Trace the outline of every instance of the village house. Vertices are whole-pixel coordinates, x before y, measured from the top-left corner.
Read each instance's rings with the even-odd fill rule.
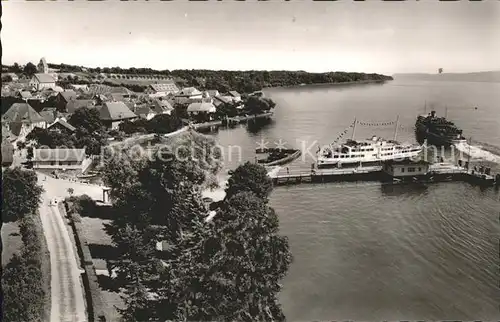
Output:
[[[156,115],[156,114],[150,107],[145,104],[143,104],[143,105],[135,107],[134,112],[138,117],[144,119],[149,120],[155,117]]]
[[[47,128],[56,121],[58,113],[56,108],[54,107],[47,107],[49,108],[44,108],[43,110],[39,112],[40,116],[46,121],[46,124]]]
[[[76,92],[71,90],[67,90],[57,94],[56,98],[55,99],[55,104],[57,109],[62,112],[67,112],[67,105],[70,101],[78,99],[77,98],[77,94]]]
[[[195,101],[201,102],[202,98],[202,92],[193,87],[186,87],[188,88],[184,88],[179,92],[175,94],[175,103],[178,104],[187,104],[191,103]]]
[[[55,122],[48,126],[47,129],[48,130],[52,132],[62,133],[71,134],[75,132],[76,128],[70,124],[68,123],[63,119],[59,118],[60,119],[55,120]]]
[[[396,178],[413,177],[417,177],[426,175],[429,171],[429,167],[430,163],[424,160],[414,161],[410,160],[394,161],[391,160],[383,164],[383,171],[392,177]]]
[[[209,90],[205,91],[207,92],[209,96],[213,98],[214,97],[219,96],[220,94],[218,90]]]
[[[236,103],[241,102],[242,98],[241,100],[241,95],[236,91],[229,91],[228,96],[231,96],[232,97],[234,102]]]
[[[118,129],[120,123],[126,120],[130,120],[137,119],[137,115],[130,110],[125,103],[121,102],[107,102],[100,108],[100,118],[105,126],[110,129]]]
[[[213,102],[214,106],[218,107],[223,104],[233,104],[233,98],[230,96],[220,96],[220,95],[214,97]]]
[[[159,84],[151,84],[145,89],[144,93],[148,95],[150,97],[163,97],[171,93],[175,93],[179,92],[179,89],[176,84],[172,81],[168,82],[167,82]]]
[[[20,98],[26,101],[29,99],[31,99],[33,97],[31,93],[32,92],[27,91],[19,90],[15,96],[15,97]]]
[[[194,102],[189,105],[187,109],[187,112],[190,117],[198,122],[203,122],[213,120],[213,114],[216,113],[216,108],[212,103],[200,102]]]
[[[2,167],[6,167],[10,166],[13,162],[14,151],[14,147],[12,143],[2,137],[1,148]]]
[[[94,100],[90,100],[76,99],[77,100],[72,100],[67,103],[66,106],[64,113],[68,113],[71,114],[75,112],[78,109],[82,107],[93,108],[95,107],[95,102]]]
[[[85,149],[78,149],[71,148],[67,149],[34,149],[33,152],[32,164],[34,169],[42,169],[65,170],[79,170],[83,172],[89,167],[92,161],[86,156]]]
[[[49,74],[37,73],[31,79],[29,83],[29,86],[31,86],[38,91],[39,91],[45,88],[54,88],[56,85],[56,81],[53,76]]]
[[[160,100],[156,99],[152,101],[151,107],[152,111],[156,114],[166,114],[170,115],[171,113],[174,109],[171,104],[168,101],[164,100]]]
[[[46,126],[46,122],[44,118],[38,113],[27,103],[14,103],[9,109],[2,117],[2,126],[6,126],[7,129],[14,135],[18,137],[25,137],[29,133],[36,127],[45,128]]]

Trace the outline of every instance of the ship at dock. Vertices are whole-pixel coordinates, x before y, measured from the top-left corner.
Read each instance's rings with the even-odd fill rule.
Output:
[[[428,114],[418,115],[415,125],[415,135],[418,142],[421,143],[427,140],[428,144],[436,146],[444,146],[446,147],[467,142],[467,140],[463,137],[461,129],[452,122],[446,119],[446,117],[437,117],[435,111],[432,111]]]
[[[338,145],[333,143],[319,148],[317,154],[317,168],[337,167],[357,165],[362,165],[379,164],[386,161],[395,160],[402,160],[416,158],[423,151],[423,146],[419,144],[404,144],[396,141],[398,125],[398,120],[396,120],[396,126],[393,140],[388,140],[374,135],[371,138],[362,140],[354,140],[356,125],[358,122],[354,120],[353,127],[352,138],[343,143]]]

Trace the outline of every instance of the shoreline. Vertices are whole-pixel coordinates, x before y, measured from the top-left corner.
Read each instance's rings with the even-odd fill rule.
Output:
[[[335,85],[333,86],[348,85],[355,85],[368,84],[383,83],[395,80],[393,79],[391,80],[375,80],[353,81],[346,82],[328,83],[315,83],[307,84],[287,85],[281,86],[263,87],[260,91],[266,90],[266,89],[287,88],[301,87],[318,86],[330,86]]]

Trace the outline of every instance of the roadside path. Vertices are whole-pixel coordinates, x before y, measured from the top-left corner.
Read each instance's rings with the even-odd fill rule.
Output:
[[[44,189],[40,211],[41,220],[50,255],[51,271],[51,322],[82,322],[87,321],[84,293],[80,276],[80,271],[73,245],[67,227],[57,206],[51,203],[55,199],[59,201],[68,195],[67,189],[71,187],[76,195],[84,193],[95,199],[102,198],[102,187],[63,180],[58,180],[42,174],[38,173],[38,178]]]

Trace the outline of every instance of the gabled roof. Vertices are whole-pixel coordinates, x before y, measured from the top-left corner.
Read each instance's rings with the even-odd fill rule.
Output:
[[[111,87],[109,90],[110,93],[119,94],[130,94],[133,92],[128,89],[122,86],[118,86],[120,87]]]
[[[40,83],[55,83],[55,80],[53,76],[49,74],[38,73],[33,75]]]
[[[155,112],[146,105],[142,105],[138,107],[137,106],[135,110],[135,114],[139,116],[147,116],[147,115]]]
[[[33,149],[33,161],[82,161],[86,158],[85,149]]]
[[[67,102],[68,102],[77,98],[77,93],[75,91],[71,90],[69,90],[61,92],[57,95],[59,95]]]
[[[167,80],[167,82],[160,84],[151,84],[149,85],[154,91],[159,92],[178,92],[179,90],[175,83],[172,81],[168,82]]]
[[[214,97],[218,95],[219,95],[219,91],[217,90],[207,90],[207,91],[209,95],[209,96]]]
[[[162,100],[155,99],[152,103],[152,110],[156,113],[160,114],[172,111],[174,109],[171,104],[167,101],[166,100]]]
[[[35,111],[29,104],[25,103],[14,103],[9,109],[2,117],[2,123],[5,122],[9,123],[14,122],[18,122],[27,124],[31,124],[36,123],[45,122],[44,118],[41,117],[40,114]]]
[[[75,127],[65,121],[61,119],[58,119],[55,123],[51,124],[48,128],[49,129],[58,124],[61,126],[62,126],[72,132],[73,132],[77,129]]]
[[[51,124],[55,121],[56,117],[56,112],[48,110],[41,110],[43,111],[39,112],[40,116],[49,124]]]
[[[66,111],[69,113],[74,113],[78,108],[85,107],[93,107],[93,100],[82,100],[77,99],[69,101],[66,105]]]
[[[23,98],[31,98],[32,96],[31,92],[27,91],[20,91],[19,93],[22,99]]]
[[[184,88],[176,95],[183,96],[200,95],[201,93],[200,91],[193,87],[186,87],[188,88]]]
[[[215,96],[214,99],[219,101],[223,103],[232,103],[233,101],[233,97],[229,96],[222,96],[218,95],[220,96]]]
[[[229,91],[229,95],[233,97],[241,97],[241,95],[236,91]]]
[[[212,103],[200,102],[196,102],[190,104],[187,109],[187,112],[205,112],[212,113],[216,112],[216,108]]]
[[[100,110],[100,116],[101,120],[116,121],[124,119],[136,118],[138,116],[127,107],[125,103],[121,102],[106,102]]]

